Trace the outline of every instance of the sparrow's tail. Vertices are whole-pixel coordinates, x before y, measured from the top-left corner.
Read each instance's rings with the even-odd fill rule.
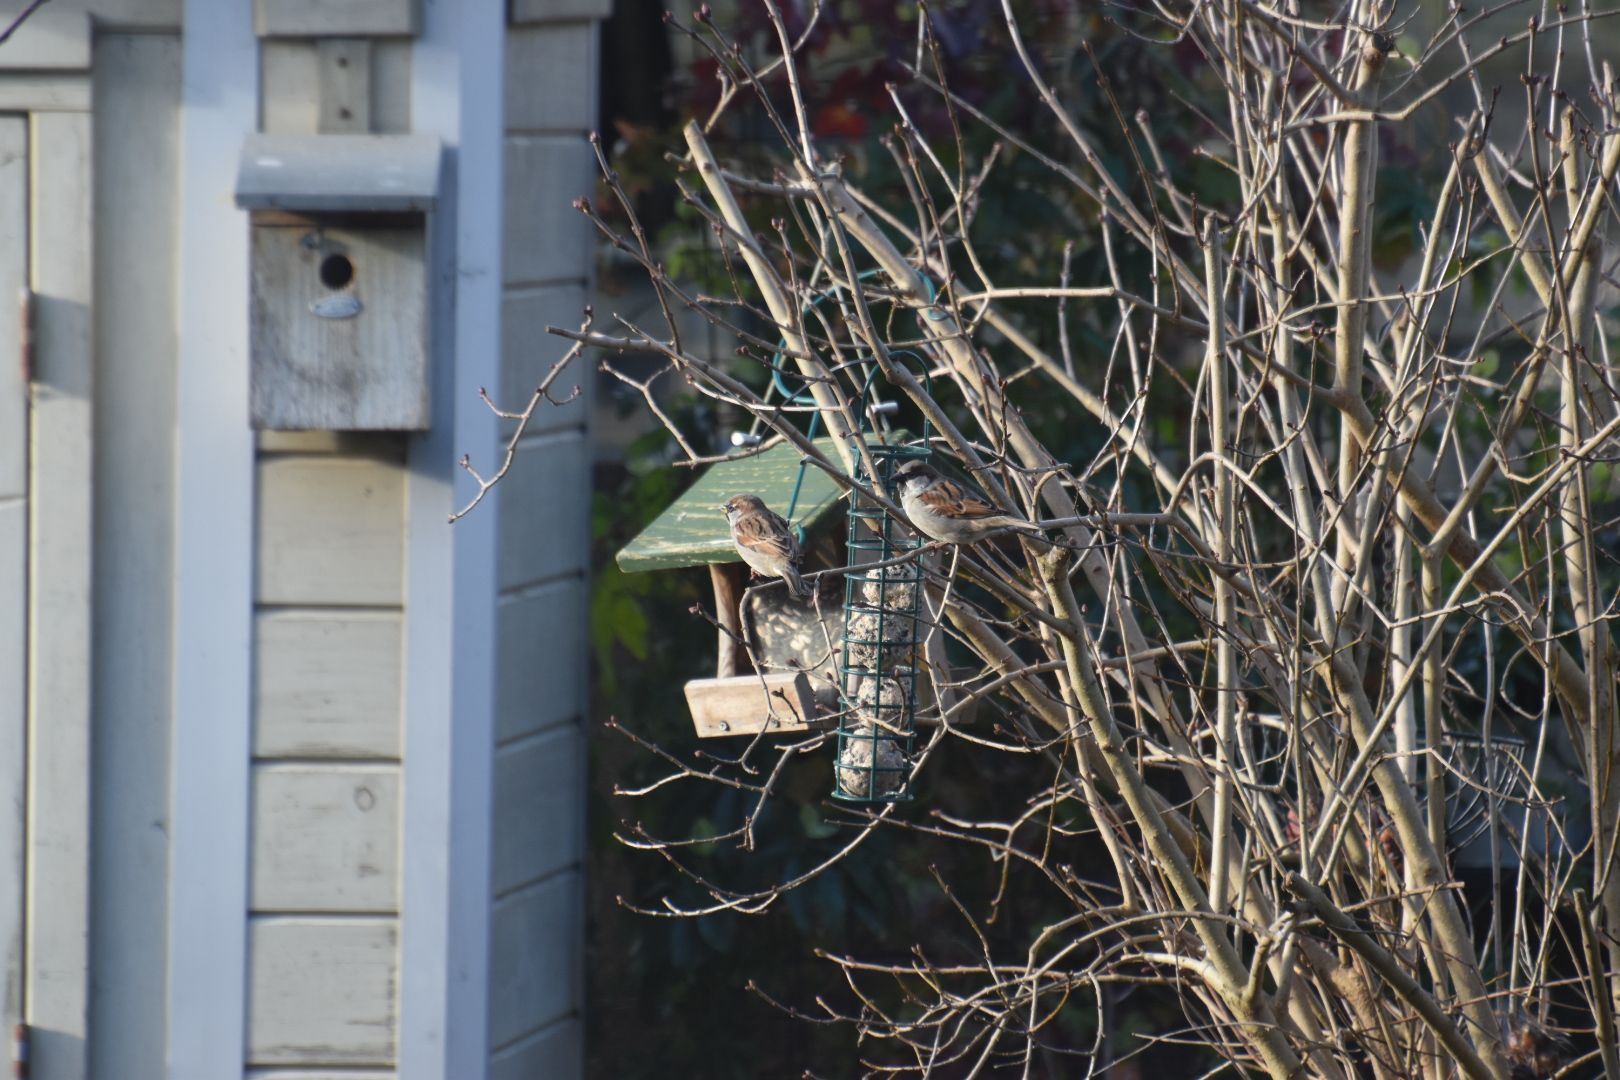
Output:
[[[783,577],[793,595],[798,598],[808,598],[812,593],[812,589],[801,577],[797,569],[790,566],[785,569]]]

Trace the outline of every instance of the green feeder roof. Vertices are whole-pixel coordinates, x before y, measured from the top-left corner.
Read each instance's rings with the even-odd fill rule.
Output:
[[[692,486],[615,556],[623,572],[649,571],[739,561],[721,505],[735,494],[755,494],[771,508],[785,517],[801,472],[801,450],[789,443],[782,443],[764,452],[719,462],[707,469]],[[803,467],[803,480],[792,519],[808,532],[841,501],[843,491],[824,470],[812,464]],[[827,458],[835,459],[835,440],[823,437],[815,443]]]

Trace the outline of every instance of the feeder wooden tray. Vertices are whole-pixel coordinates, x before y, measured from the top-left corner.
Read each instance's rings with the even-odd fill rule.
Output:
[[[777,672],[688,681],[685,685],[685,694],[697,736],[707,738],[744,735],[801,733],[831,727],[831,720],[818,720],[808,678],[803,672]]]

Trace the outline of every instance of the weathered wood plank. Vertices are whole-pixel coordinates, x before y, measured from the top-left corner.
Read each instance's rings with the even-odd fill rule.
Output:
[[[344,912],[391,913],[399,910],[400,776],[396,766],[340,766],[260,764],[254,767],[250,903],[256,912]]]
[[[701,738],[757,734],[763,731],[774,733],[802,732],[829,726],[815,720],[814,703],[808,678],[803,672],[774,672],[723,678],[691,680],[685,684],[685,695],[696,733]]]
[[[252,342],[251,418],[255,427],[276,429],[417,430],[428,424],[425,232],[422,227],[297,226],[260,224],[253,227],[250,311]],[[327,318],[317,313],[341,301],[355,314]]]
[[[91,21],[87,12],[64,9],[55,11],[45,8],[35,12],[19,26],[0,51],[0,70],[29,70],[88,71],[91,66]],[[0,25],[9,25],[13,17],[10,5],[0,5]]]
[[[90,81],[79,74],[2,72],[0,76],[0,112],[48,112],[57,111],[84,112],[89,110],[92,94]]]
[[[248,1021],[247,1065],[393,1065],[397,1034],[398,924],[393,918],[258,916],[249,921]]]
[[[398,605],[402,599],[404,471],[397,463],[376,459],[313,457],[261,459],[257,468],[257,598],[261,603],[312,604]]]
[[[492,887],[498,897],[564,867],[577,864],[581,857],[584,797],[585,751],[583,734],[578,724],[568,725],[496,752],[493,824]]]
[[[590,222],[571,205],[574,198],[589,195],[594,188],[595,160],[583,136],[516,135],[505,138],[505,162],[503,280],[508,285],[584,280],[590,274],[593,255]]]
[[[21,330],[20,293],[28,283],[27,268],[28,232],[28,147],[26,121],[20,117],[0,116],[0,358],[0,452],[0,499],[23,496],[27,487],[28,391],[15,353]]]
[[[152,972],[163,970],[167,961],[171,719],[173,713],[176,373],[178,287],[180,42],[177,33],[112,33],[103,28],[95,39],[93,136],[97,175],[94,214],[96,386],[95,407],[93,714],[92,979],[88,1075],[152,1077],[164,1075],[166,1056],[164,995],[153,992]]]
[[[588,132],[597,125],[597,70],[600,29],[594,21],[511,27],[506,36],[505,101],[505,124],[508,132]]]
[[[0,1009],[5,1017],[17,1017],[21,1011],[24,950],[23,899],[25,868],[26,658],[27,609],[26,605],[27,505],[22,500],[0,504]],[[11,435],[0,428],[0,440]]]
[[[341,1073],[319,1068],[253,1068],[246,1071],[244,1080],[397,1080],[398,1075],[395,1071],[361,1070],[344,1069]]]
[[[582,1025],[577,1018],[568,1018],[552,1024],[497,1051],[491,1056],[488,1080],[533,1080],[540,1077],[549,1080],[573,1080],[584,1075]]]
[[[576,577],[518,594],[503,595],[498,606],[495,703],[497,743],[502,744],[581,715],[585,700],[585,635],[581,632],[587,618],[585,582]]]
[[[606,19],[611,13],[613,0],[512,0],[510,20],[515,25],[584,19]]]
[[[400,614],[293,610],[261,612],[256,616],[254,754],[259,757],[399,758],[400,748],[403,628]]]
[[[384,36],[410,36],[419,32],[418,0],[254,0],[254,31],[261,37]]]
[[[372,67],[372,47],[369,40],[362,38],[323,38],[316,42],[318,63],[319,109],[318,129],[319,133],[367,133],[371,131]]]
[[[490,1046],[502,1047],[577,1009],[581,929],[581,877],[570,870],[497,901],[492,915],[490,951]]]
[[[380,134],[405,134],[412,130],[411,112],[412,102],[412,41],[398,38],[374,40],[372,54],[372,106],[371,131]]]
[[[315,90],[319,81],[317,51],[312,41],[289,39],[285,40],[268,40],[261,43],[261,92],[262,130],[268,134],[314,134],[319,122],[319,102]]]
[[[28,507],[25,499],[28,443],[27,386],[16,367],[0,362],[0,1011],[5,1018],[19,1016],[22,1006],[24,915],[27,697],[27,571]],[[18,341],[20,308],[15,299],[27,282],[27,132],[24,118],[0,116],[0,342]]]
[[[33,514],[30,557],[30,710],[26,1019],[37,1030],[35,1080],[83,1077],[85,1069],[89,980],[89,936],[91,639],[92,421],[93,350],[91,321],[92,261],[91,124],[89,114],[51,113],[31,116],[33,281],[37,332],[30,495]]]
[[[590,445],[582,432],[574,431],[526,440],[519,448],[511,471],[497,490],[500,506],[497,568],[499,588],[508,589],[583,570],[588,564],[588,524],[590,489]]]
[[[546,332],[546,326],[578,327],[586,304],[584,287],[577,285],[561,285],[508,291],[502,298],[502,363],[499,406],[506,411],[518,411],[525,407],[539,384],[571,343]],[[568,398],[575,386],[581,389],[580,395],[558,406],[544,401],[535,410],[527,431],[536,434],[585,425],[595,370],[591,352],[572,362],[570,369],[553,384],[551,396],[558,401]],[[502,430],[509,433],[515,426],[516,420],[502,420]]]

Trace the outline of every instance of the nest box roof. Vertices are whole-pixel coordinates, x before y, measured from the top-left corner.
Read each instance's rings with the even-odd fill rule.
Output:
[[[432,135],[279,135],[249,134],[243,144],[235,194],[237,207],[252,210],[274,209],[297,212],[387,212],[431,210],[438,197],[441,151],[440,139]]]
[[[785,442],[766,451],[714,464],[680,497],[616,555],[619,567],[626,572],[681,568],[705,564],[740,561],[732,542],[726,518],[719,508],[731,495],[756,494],[773,510],[786,516],[801,469],[801,451]],[[803,469],[803,481],[792,518],[808,532],[841,501],[842,489],[821,469],[811,464]],[[830,458],[834,452],[834,441],[828,437],[815,443]]]

